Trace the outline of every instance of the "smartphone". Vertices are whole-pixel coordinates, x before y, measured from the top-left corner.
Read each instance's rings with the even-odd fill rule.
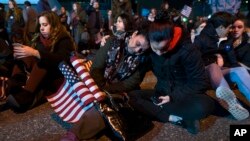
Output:
[[[24,45],[20,43],[13,43],[13,45],[12,43],[13,47],[18,46],[22,47]]]
[[[156,96],[151,96],[151,98],[150,98],[152,102],[156,105],[160,103],[161,101],[162,103],[162,99],[158,99],[160,98]]]

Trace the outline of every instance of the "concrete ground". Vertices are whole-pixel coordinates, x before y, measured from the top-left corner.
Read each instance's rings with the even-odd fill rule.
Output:
[[[59,141],[60,137],[67,131],[63,127],[52,119],[50,115],[54,113],[52,108],[50,106],[48,102],[37,107],[22,114],[17,114],[9,110],[4,111],[0,113],[0,141]],[[229,141],[229,133],[230,125],[237,124],[246,124],[250,125],[250,118],[242,121],[235,121],[232,117],[228,116],[210,116],[200,122],[201,126],[201,131],[197,135],[193,135],[189,133],[184,129],[178,126],[168,123],[162,124],[164,123],[154,122],[154,128],[143,136],[137,140],[140,141],[202,141],[200,140],[209,141]],[[155,79],[153,75],[149,73],[142,83],[142,88],[152,88],[154,85]],[[247,107],[249,111],[249,104],[242,97],[237,90],[235,90],[241,101],[242,99],[244,103],[247,103],[246,107]],[[99,140],[105,141],[110,139],[102,136]],[[208,91],[208,94],[213,96],[215,92],[211,91]]]

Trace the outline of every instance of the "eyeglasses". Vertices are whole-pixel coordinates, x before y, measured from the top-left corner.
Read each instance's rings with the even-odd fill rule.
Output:
[[[238,29],[242,29],[243,27],[243,25],[240,25],[236,26],[232,26],[233,29],[238,28]]]

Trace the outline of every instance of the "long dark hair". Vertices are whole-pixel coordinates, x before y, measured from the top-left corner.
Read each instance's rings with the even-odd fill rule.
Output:
[[[22,12],[20,8],[19,9],[15,0],[9,0],[9,3],[10,1],[13,5],[14,7],[12,12],[12,9],[10,9],[6,12],[8,13],[6,15],[7,21],[10,16],[11,16],[11,15],[13,11],[14,17],[15,22],[19,22],[21,20],[22,16]]]
[[[130,31],[132,28],[132,24],[133,26],[132,21],[132,20],[130,16],[124,13],[122,14],[120,14],[117,18],[117,20],[119,16],[122,20],[124,24],[125,30],[126,31]]]
[[[153,41],[159,42],[164,40],[167,39],[172,39],[174,34],[174,26],[172,22],[168,21],[163,21],[165,22],[154,22],[150,25],[149,32],[149,39]]]

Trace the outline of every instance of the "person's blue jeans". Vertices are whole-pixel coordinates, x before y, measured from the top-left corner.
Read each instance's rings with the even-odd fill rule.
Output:
[[[236,83],[238,87],[240,92],[244,95],[249,102],[250,102],[250,76],[246,69],[242,67],[228,68],[221,68],[216,64],[214,63],[207,66],[206,65],[206,69],[208,73],[212,87],[215,89],[216,89],[221,86],[226,87],[230,89],[228,82],[229,83]]]

